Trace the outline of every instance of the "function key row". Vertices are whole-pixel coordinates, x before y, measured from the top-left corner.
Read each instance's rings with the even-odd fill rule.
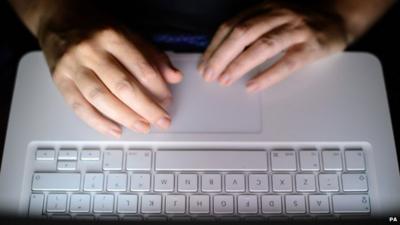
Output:
[[[247,150],[235,151],[224,151],[218,150],[214,151],[206,150],[202,151],[196,150],[160,151],[153,153],[158,155],[155,160],[155,169],[164,171],[173,170],[181,171],[194,170],[241,170],[264,171],[268,171],[268,155],[270,155],[271,171],[278,171],[341,171],[345,170],[350,171],[362,171],[366,170],[365,157],[362,149],[347,149],[343,152],[338,149],[327,149],[322,151],[312,150],[302,150],[298,151],[290,150],[273,150],[269,153],[262,150],[258,151]],[[57,157],[55,149],[36,149],[36,161],[49,161],[57,159],[59,163],[58,170],[75,170],[77,165],[75,161],[79,159],[83,162],[97,162],[102,163],[102,170],[143,170],[150,171],[153,167],[151,150],[128,150],[126,153],[122,150],[106,150],[102,151],[93,149],[80,151],[80,158],[78,158],[78,150],[70,149],[59,149]],[[193,162],[205,161],[201,165],[197,162],[196,166]],[[221,160],[228,157],[231,160]],[[213,162],[212,159],[218,159]]]

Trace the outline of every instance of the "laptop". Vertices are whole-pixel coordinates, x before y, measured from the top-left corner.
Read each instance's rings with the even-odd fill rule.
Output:
[[[5,145],[0,177],[0,214],[34,218],[128,221],[252,221],[339,220],[349,218],[382,217],[400,215],[400,175],[381,65],[375,56],[364,53],[341,53],[319,61],[303,69],[279,84],[259,94],[246,94],[244,84],[248,77],[269,66],[270,61],[252,71],[250,75],[228,88],[204,82],[195,69],[200,54],[168,53],[172,61],[184,74],[183,83],[171,86],[175,101],[170,111],[173,121],[170,129],[166,131],[154,129],[146,135],[125,130],[120,140],[101,135],[81,122],[65,103],[53,84],[42,52],[30,52],[21,59],[18,69]]]

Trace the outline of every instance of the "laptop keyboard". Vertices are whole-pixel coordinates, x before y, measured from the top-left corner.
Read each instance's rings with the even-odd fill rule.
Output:
[[[261,148],[221,148],[192,148],[152,146],[147,147],[121,146],[90,145],[69,143],[65,145],[39,144],[32,148],[33,171],[30,182],[31,192],[28,203],[29,216],[34,217],[63,218],[67,219],[110,220],[280,220],[330,218],[334,219],[344,215],[371,215],[367,170],[366,150],[361,146],[321,146],[317,144],[276,146],[272,144]]]

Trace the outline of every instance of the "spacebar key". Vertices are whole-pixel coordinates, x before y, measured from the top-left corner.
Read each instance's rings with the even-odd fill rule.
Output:
[[[156,152],[156,161],[155,166],[157,171],[267,171],[267,153],[263,150],[210,150],[189,150],[183,149],[181,150],[160,150]]]
[[[80,176],[82,176],[78,173],[35,173],[33,176],[32,186],[32,190],[45,191],[75,191],[79,190],[80,186]]]

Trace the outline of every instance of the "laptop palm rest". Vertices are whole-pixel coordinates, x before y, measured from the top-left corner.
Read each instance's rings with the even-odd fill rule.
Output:
[[[229,87],[223,87],[217,82],[207,83],[197,71],[195,63],[199,57],[193,54],[185,57],[173,57],[172,59],[175,66],[180,69],[184,76],[184,78],[181,83],[172,85],[173,101],[168,110],[172,118],[172,125],[166,132],[171,133],[255,133],[261,132],[262,123],[261,122],[262,109],[261,102],[261,95],[246,93],[245,88],[246,81],[252,76],[246,75],[240,80]],[[164,132],[153,127],[152,133]]]

